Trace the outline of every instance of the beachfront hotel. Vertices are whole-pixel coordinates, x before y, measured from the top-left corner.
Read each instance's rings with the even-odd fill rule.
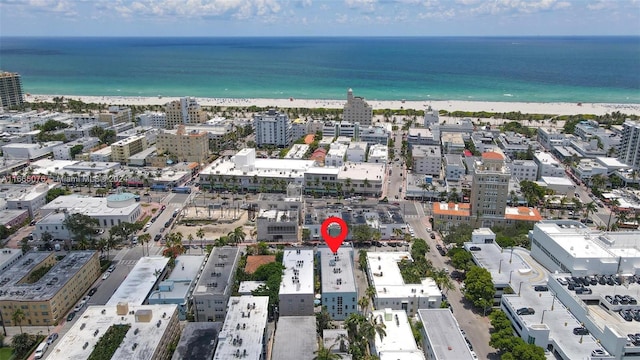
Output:
[[[21,81],[21,77],[18,73],[4,72],[0,72],[0,107],[9,109],[8,108],[22,105],[23,101],[23,93]]]
[[[176,125],[183,124],[205,123],[207,119],[207,115],[201,108],[194,97],[183,97],[177,100],[165,104],[165,125],[167,129],[173,129]]]
[[[254,123],[256,138],[256,143],[258,146],[269,145],[273,145],[281,147],[286,147],[290,145],[292,141],[292,124],[287,114],[271,109],[266,112],[254,115]]]
[[[372,106],[365,101],[363,97],[353,97],[353,90],[349,89],[347,93],[347,102],[344,106],[343,111],[343,121],[351,123],[358,123],[361,125],[371,125],[373,116],[373,110]]]
[[[620,160],[636,169],[640,169],[640,122],[636,121],[626,120],[623,127],[622,139],[618,151]]]

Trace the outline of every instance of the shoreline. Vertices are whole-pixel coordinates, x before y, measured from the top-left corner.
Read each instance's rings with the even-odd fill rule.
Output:
[[[519,102],[462,101],[457,100],[423,101],[407,101],[395,100],[381,101],[364,99],[374,110],[387,109],[397,110],[402,109],[424,110],[428,105],[437,110],[457,111],[506,113],[511,112],[519,112],[526,114],[573,115],[583,114],[602,115],[614,112],[619,112],[630,115],[640,115],[640,104],[590,103],[569,103],[565,102],[549,103]],[[284,108],[322,108],[333,109],[342,108],[347,100],[292,99],[236,98],[209,98],[195,97],[200,106],[237,107],[244,107],[255,106],[263,108],[269,107]],[[25,102],[53,102],[54,97],[63,97],[69,99],[79,100],[86,103],[101,103],[111,105],[126,105],[133,106],[156,105],[163,105],[171,101],[179,99],[179,97],[146,97],[124,96],[88,96],[66,95],[25,94]]]

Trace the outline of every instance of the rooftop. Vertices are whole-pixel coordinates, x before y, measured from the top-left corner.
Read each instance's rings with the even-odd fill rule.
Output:
[[[549,185],[556,185],[571,186],[575,186],[575,185],[569,178],[565,177],[541,177],[541,180],[545,183]]]
[[[384,356],[391,352],[398,355],[397,359],[424,359],[423,353],[418,348],[413,335],[406,312],[403,310],[397,310],[386,309],[382,310],[373,310],[371,314],[376,324],[384,323],[386,335],[382,339],[376,332],[375,341],[375,349],[381,360]]]
[[[315,336],[310,336],[316,334],[316,316],[283,316],[278,319],[278,323],[273,346],[272,359],[285,360],[310,360],[314,359],[314,353],[318,347],[318,342]]]
[[[471,206],[469,203],[449,203],[433,202],[433,213],[440,215],[463,216],[470,216],[470,212]]]
[[[214,354],[219,332],[222,327],[222,323],[218,322],[186,322],[175,351],[171,360],[196,359],[211,359]]]
[[[230,297],[226,316],[215,353],[214,360],[227,360],[235,358],[239,355],[248,359],[261,359],[264,345],[263,342],[265,329],[267,324],[268,300],[268,296],[247,296]]]
[[[239,247],[224,246],[226,247],[215,247],[211,253],[201,274],[195,289],[193,290],[194,295],[204,295],[225,294],[229,293],[232,285],[230,281],[233,275],[239,256]]]
[[[362,206],[352,204],[345,207],[343,203],[324,206],[315,206],[309,209],[305,215],[304,224],[307,225],[321,224],[326,219],[332,216],[336,216],[344,219],[347,223],[355,225],[368,224],[373,227],[376,223],[381,224],[404,224],[405,221],[401,214],[401,210],[398,206],[392,205]]]
[[[165,257],[141,257],[129,274],[116,290],[115,292],[107,302],[106,305],[110,306],[114,306],[122,302],[134,305],[141,305],[145,302],[147,297],[150,293],[158,280],[158,276],[163,272],[169,262],[169,258]]]
[[[167,329],[172,316],[177,316],[177,305],[129,305],[127,314],[118,315],[115,305],[99,305],[97,306],[90,306],[83,312],[81,316],[48,354],[47,360],[88,359],[100,339],[112,325],[129,324],[131,326],[112,358],[115,359],[150,360]],[[151,312],[152,317],[150,321],[141,321],[138,317],[142,312]]]
[[[157,290],[153,291],[149,296],[150,299],[186,299],[192,285],[195,281],[206,257],[202,255],[179,255],[175,261],[175,266],[167,278],[159,284],[163,291]]]
[[[431,348],[435,354],[437,359],[473,360],[471,352],[455,318],[449,309],[418,309],[418,315],[429,340]]]
[[[58,262],[43,276],[39,280],[32,284],[24,283],[20,283],[35,267],[50,257],[55,257],[56,252],[48,252],[30,251],[1,274],[0,279],[0,300],[29,301],[48,301],[78,273],[92,258],[97,253],[94,251],[73,251],[68,253],[63,259]]]
[[[386,164],[374,163],[361,163],[345,162],[343,166],[340,167],[341,171],[338,175],[338,180],[346,181],[346,179],[356,180],[360,180],[362,181],[366,179],[370,181],[383,181],[385,174]]]
[[[140,207],[140,203],[136,202],[132,202],[130,205],[123,207],[110,207],[109,204],[108,198],[100,197],[102,198],[73,194],[60,196],[42,207],[41,210],[43,213],[52,212],[62,209],[67,209],[69,214],[80,213],[89,216],[100,216],[102,217],[111,215],[114,216],[131,214],[135,209]]]
[[[504,160],[504,156],[501,154],[497,152],[486,152],[482,154],[482,158],[484,159],[493,160]]]
[[[275,261],[276,258],[275,255],[253,255],[247,257],[245,269],[246,274],[252,274],[261,266]]]
[[[533,208],[523,207],[505,207],[505,219],[517,220],[522,221],[529,221],[536,222],[542,220],[542,217],[537,209]]]
[[[283,263],[284,269],[279,293],[280,295],[287,294],[314,294],[314,251],[311,249],[285,249],[283,257]]]
[[[398,263],[403,260],[407,260],[412,261],[410,254],[407,252],[367,252],[367,264],[373,275],[371,281],[376,290],[376,297],[380,298],[391,297],[404,297],[413,296],[420,294],[426,297],[433,296],[440,296],[441,293],[435,282],[430,278],[423,279],[421,284],[405,284],[399,269]]]
[[[352,293],[357,293],[357,286],[355,280],[353,268],[353,248],[342,246],[335,255],[328,247],[322,247],[318,249],[320,260],[322,288],[322,293],[335,293],[339,292]]]

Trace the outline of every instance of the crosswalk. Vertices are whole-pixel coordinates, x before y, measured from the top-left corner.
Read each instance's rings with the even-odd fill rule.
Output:
[[[137,260],[122,260],[117,264],[122,265],[133,266],[139,261]]]

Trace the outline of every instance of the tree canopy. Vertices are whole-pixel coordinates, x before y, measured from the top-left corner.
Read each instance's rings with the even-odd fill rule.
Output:
[[[483,268],[476,266],[472,266],[466,274],[464,294],[465,299],[471,301],[476,307],[485,308],[492,305],[492,303],[495,291],[490,272]]]

